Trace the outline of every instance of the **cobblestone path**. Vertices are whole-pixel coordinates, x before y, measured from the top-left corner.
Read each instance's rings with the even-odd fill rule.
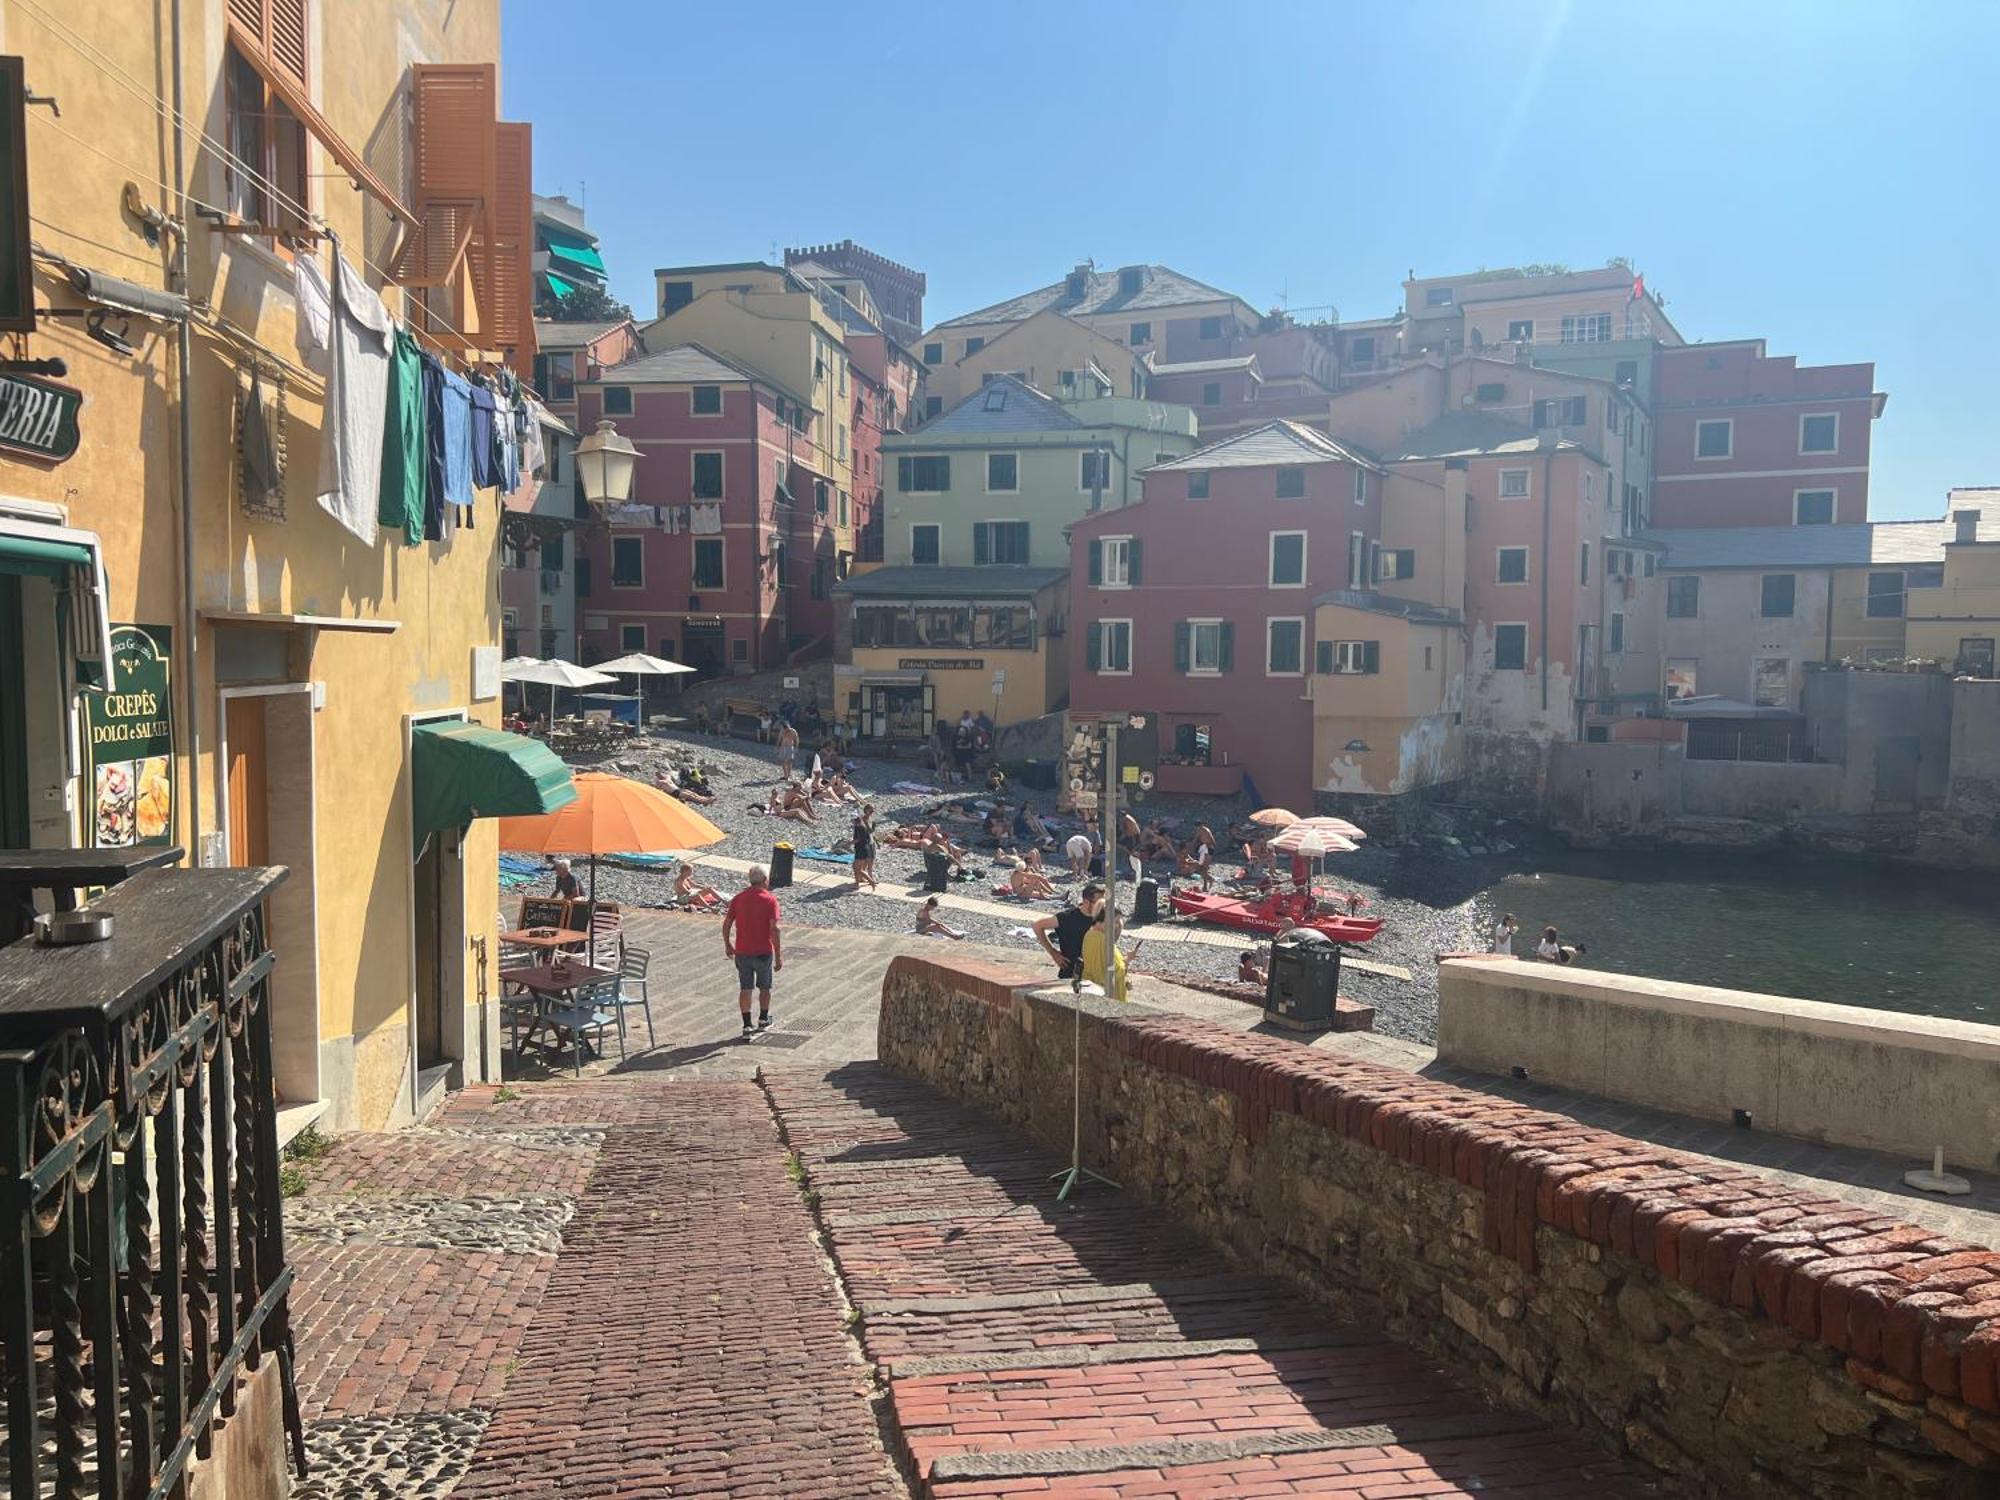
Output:
[[[648,1077],[466,1091],[428,1128],[340,1138],[289,1210],[302,1392],[315,1473],[296,1493],[304,1499],[581,1496],[900,1497],[906,1492],[879,1444],[870,1377],[843,1328],[844,1308],[758,1084]]]
[[[1475,1495],[1487,1500],[1606,1500],[1651,1493],[1584,1440],[1515,1414],[1493,1411],[1452,1377],[1402,1346],[1326,1322],[1271,1281],[1237,1274],[1167,1216],[1093,1183],[1071,1205],[1055,1202],[1048,1178],[1062,1163],[925,1088],[860,1063],[834,1072],[779,1071],[764,1076],[787,1138],[803,1164],[869,1354],[888,1383],[899,1455],[937,1500],[1025,1496],[1072,1497],[1344,1495],[1367,1499]]]

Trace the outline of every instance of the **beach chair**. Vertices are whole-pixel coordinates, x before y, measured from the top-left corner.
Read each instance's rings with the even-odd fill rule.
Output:
[[[622,1059],[626,1054],[626,1027],[624,1013],[627,1008],[639,1008],[647,1021],[648,1049],[657,1046],[653,1020],[650,1014],[647,977],[650,964],[649,950],[624,945],[621,939],[618,962],[620,984],[613,1003],[617,1009],[617,1021]]]

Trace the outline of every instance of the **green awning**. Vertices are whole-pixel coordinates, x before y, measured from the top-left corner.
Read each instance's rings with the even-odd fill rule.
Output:
[[[420,852],[430,833],[449,829],[462,831],[473,819],[507,816],[528,816],[556,810],[577,798],[570,770],[546,745],[524,736],[451,719],[415,725],[412,746],[413,847]]]
[[[570,246],[552,243],[548,247],[548,253],[554,259],[603,275],[606,268],[597,249],[581,246]]]
[[[537,224],[536,229],[543,248],[560,245],[591,247],[596,244],[595,238],[585,231],[573,230],[545,220]]]
[[[45,540],[0,533],[0,572],[62,580],[79,567],[87,572],[94,568],[94,560],[89,549],[79,544],[63,541]]]
[[[543,277],[553,294],[560,299],[571,295],[575,288],[573,284],[550,272],[544,270]]]

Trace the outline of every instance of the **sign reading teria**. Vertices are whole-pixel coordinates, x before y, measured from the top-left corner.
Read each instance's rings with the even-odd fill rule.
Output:
[[[88,839],[92,848],[171,843],[173,827],[173,727],[171,703],[170,634],[169,627],[117,625],[110,629],[116,691],[91,690],[81,695],[87,734],[86,783],[92,797]]]
[[[78,415],[82,398],[78,389],[27,375],[0,373],[0,450],[46,462],[60,462],[74,455],[79,445]]]

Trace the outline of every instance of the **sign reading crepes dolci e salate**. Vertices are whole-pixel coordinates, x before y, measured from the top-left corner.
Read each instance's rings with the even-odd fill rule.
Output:
[[[110,633],[115,676],[112,691],[92,690],[81,694],[87,736],[86,772],[91,811],[89,842],[92,848],[171,843],[173,828],[173,746],[171,630],[164,626],[114,625]]]
[[[0,374],[0,451],[52,463],[68,459],[77,451],[80,436],[79,417],[82,395],[76,388],[35,377],[17,374]]]

